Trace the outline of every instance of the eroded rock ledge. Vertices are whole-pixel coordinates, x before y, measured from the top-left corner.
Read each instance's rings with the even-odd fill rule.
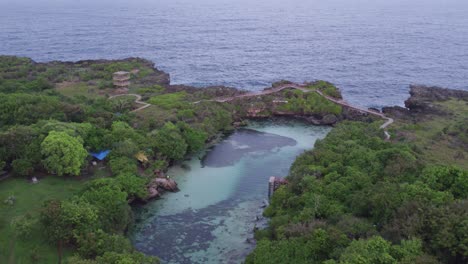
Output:
[[[389,107],[385,107],[381,110],[386,114],[387,114],[396,118],[404,119],[417,117],[418,114],[436,114],[440,115],[445,113],[434,103],[453,99],[457,99],[465,101],[468,103],[468,91],[449,89],[435,86],[415,85],[410,85],[410,97],[405,102],[406,108],[397,106]]]

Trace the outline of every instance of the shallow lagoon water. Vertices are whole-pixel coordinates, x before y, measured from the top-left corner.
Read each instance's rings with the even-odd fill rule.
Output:
[[[196,155],[179,166],[174,167],[167,173],[178,182],[181,191],[176,193],[167,193],[162,198],[137,209],[137,220],[133,237],[135,246],[145,253],[159,256],[166,263],[240,263],[253,248],[253,244],[246,241],[253,238],[253,230],[255,226],[260,227],[266,223],[262,216],[262,205],[267,198],[268,177],[273,176],[286,176],[295,158],[305,150],[312,149],[316,140],[324,137],[329,131],[330,127],[310,126],[298,121],[274,121],[254,122],[246,128],[237,130],[205,153],[204,157]]]

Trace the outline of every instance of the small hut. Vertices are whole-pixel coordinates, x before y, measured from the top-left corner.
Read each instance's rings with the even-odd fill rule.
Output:
[[[122,71],[118,71],[120,72],[115,72],[113,75],[113,83],[115,87],[120,88],[128,88],[128,87],[130,84],[130,72]]]
[[[142,164],[144,165],[148,163],[148,158],[144,152],[141,151],[136,154],[135,153],[135,158]]]

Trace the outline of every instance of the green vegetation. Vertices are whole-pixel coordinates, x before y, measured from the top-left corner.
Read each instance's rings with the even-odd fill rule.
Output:
[[[317,90],[321,91],[325,95],[339,99],[343,98],[342,97],[341,94],[339,90],[336,86],[331,83],[321,80],[314,82],[307,86],[307,88],[313,90]]]
[[[50,199],[57,199],[61,200],[66,199],[81,189],[85,181],[73,178],[51,177],[44,177],[38,184],[33,184],[22,178],[12,178],[4,180],[0,183],[0,234],[0,263],[57,263],[57,257],[56,248],[48,244],[45,237],[42,232],[42,227],[38,222],[39,215],[44,202]],[[70,255],[70,250],[64,247],[64,256]],[[9,197],[13,197],[13,203],[11,204],[5,202]],[[23,222],[20,230],[18,231],[16,222]],[[24,223],[23,219],[27,219],[28,223]]]
[[[435,113],[427,115],[416,120],[398,119],[392,127],[395,129],[392,132],[397,139],[402,142],[407,142],[416,146],[421,158],[427,163],[442,164],[454,164],[468,170],[468,164],[466,160],[468,156],[468,106],[466,101],[460,100],[452,99],[441,102],[435,102],[434,104],[442,113]]]
[[[46,157],[43,161],[44,167],[50,172],[55,173],[60,176],[64,174],[78,175],[86,157],[87,153],[83,146],[81,138],[74,138],[64,132],[51,131],[41,144],[41,154]]]
[[[63,245],[76,248],[78,253],[68,261],[73,262],[91,262],[110,261],[105,263],[112,263],[126,259],[132,263],[159,263],[158,259],[153,257],[147,257],[140,253],[135,252],[130,245],[129,241],[122,235],[131,222],[131,211],[127,201],[128,197],[136,197],[147,194],[144,191],[146,181],[136,176],[122,174],[115,178],[107,178],[99,179],[88,182],[80,193],[66,200],[50,200],[46,202],[41,212],[40,221],[43,227],[43,232],[50,242],[57,245],[60,263]],[[105,260],[110,256],[119,257],[115,260]]]
[[[256,249],[247,259],[247,263],[267,263],[276,258],[275,263],[436,263],[461,263],[467,260],[468,239],[466,229],[468,189],[467,185],[468,171],[448,165],[436,166],[422,161],[419,154],[411,144],[386,142],[376,124],[371,125],[354,122],[346,122],[339,125],[323,140],[317,142],[313,151],[306,152],[295,161],[288,178],[289,184],[277,190],[271,200],[271,204],[265,211],[265,215],[271,217],[270,227],[265,230],[260,230],[256,235],[260,241]]]
[[[234,122],[241,123],[254,112],[266,118],[276,114],[294,115],[299,114],[320,119],[327,117],[334,123],[343,117],[342,108],[314,92],[306,93],[296,90],[285,90],[280,93],[236,100],[231,103],[203,102],[191,104],[195,101],[236,95],[239,91],[225,87],[199,88],[167,85],[168,77],[147,61],[139,59],[116,61],[83,61],[75,63],[39,63],[23,58],[0,56],[0,170],[8,171],[7,179],[0,181],[0,233],[0,263],[56,263],[60,258],[69,263],[159,263],[158,259],[136,252],[125,236],[132,219],[130,202],[147,198],[147,185],[154,176],[153,170],[163,170],[201,148],[220,133],[231,130]],[[276,191],[265,213],[271,220],[269,228],[257,232],[258,246],[247,259],[247,263],[458,263],[467,262],[468,177],[466,158],[468,109],[465,101],[449,100],[434,103],[444,114],[435,113],[426,118],[396,120],[391,132],[393,142],[386,141],[377,123],[344,122],[339,125],[323,140],[316,143],[315,149],[300,156],[290,170],[289,183]],[[112,73],[120,70],[132,71],[132,84],[129,90],[140,94],[153,105],[138,112],[130,112],[135,106],[133,97],[106,98],[115,92],[111,87]],[[318,81],[310,84],[309,89],[316,89],[331,97],[341,98],[339,90],[330,83]],[[108,158],[97,166],[91,164],[92,159],[87,153],[110,149]],[[35,185],[28,181],[32,175],[40,179]]]
[[[278,107],[280,111],[290,111],[296,113],[301,113],[305,115],[320,115],[333,114],[337,115],[341,114],[342,110],[341,106],[327,100],[318,94],[310,92],[309,93],[305,93],[299,90],[292,91],[285,91],[288,102]]]
[[[58,259],[71,263],[158,263],[157,259],[135,252],[125,235],[132,220],[129,202],[148,198],[146,184],[154,177],[152,169],[164,170],[171,164],[200,149],[220,132],[230,129],[233,121],[231,106],[212,103],[194,105],[189,103],[187,93],[179,90],[172,91],[162,86],[166,76],[153,68],[147,61],[136,59],[121,61],[109,61],[39,64],[28,59],[0,56],[0,169],[10,172],[10,178],[0,183],[1,205],[0,233],[5,234],[0,240],[0,263],[56,263]],[[134,97],[119,97],[109,100],[104,96],[113,91],[101,86],[109,84],[114,71],[123,70],[132,71],[132,90],[140,90],[144,96],[152,97],[154,105],[136,114],[130,112],[134,107]],[[107,149],[111,151],[107,161],[92,167],[88,153]],[[141,165],[136,157],[136,153],[143,153],[148,161]],[[201,90],[192,90],[197,97],[207,97]],[[28,183],[32,175],[40,179],[38,184]]]
[[[160,107],[166,110],[177,109],[181,109],[187,106],[187,101],[186,103],[185,99],[187,95],[185,92],[176,92],[178,93],[173,93],[165,94],[153,97],[148,101],[149,103]]]

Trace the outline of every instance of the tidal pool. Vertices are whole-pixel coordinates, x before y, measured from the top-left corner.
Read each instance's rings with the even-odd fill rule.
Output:
[[[272,121],[253,122],[246,128],[238,129],[215,146],[169,170],[168,175],[177,181],[181,192],[167,193],[161,198],[136,209],[136,221],[132,238],[137,249],[148,254],[160,257],[163,263],[241,263],[254,246],[253,241],[253,227],[263,227],[267,221],[262,217],[263,205],[267,198],[269,176],[286,176],[295,158],[305,150],[312,149],[316,140],[324,137],[330,131],[330,127],[312,126],[296,121],[276,120]]]

